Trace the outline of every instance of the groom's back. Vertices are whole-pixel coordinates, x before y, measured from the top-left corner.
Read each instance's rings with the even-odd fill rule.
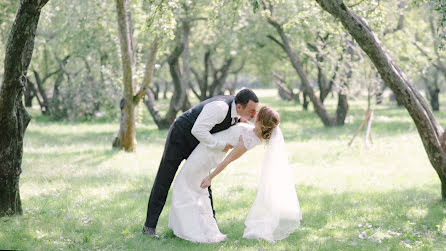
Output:
[[[180,116],[177,119],[176,123],[180,123],[183,128],[186,127],[190,127],[191,130],[193,126],[193,125],[201,112],[204,106],[209,103],[215,101],[223,101],[228,104],[229,107],[231,107],[231,103],[235,100],[233,96],[226,96],[220,95],[222,96],[215,96],[204,101],[194,106],[185,112]],[[228,113],[230,114],[230,108]]]
[[[234,96],[215,96],[204,101],[194,106],[185,112],[180,116],[176,119],[175,124],[183,129],[185,134],[192,141],[191,143],[198,145],[198,141],[191,133],[192,128],[195,122],[202,110],[205,105],[211,102],[216,101],[223,101],[228,104],[229,108],[225,118],[223,122],[219,124],[212,128],[211,133],[215,133],[226,129],[230,127],[231,123],[231,105],[234,100]]]

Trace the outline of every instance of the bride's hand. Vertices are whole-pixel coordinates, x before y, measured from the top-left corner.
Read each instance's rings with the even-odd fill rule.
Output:
[[[211,184],[211,180],[209,176],[206,176],[202,181],[200,187],[204,189],[205,188],[209,187]]]

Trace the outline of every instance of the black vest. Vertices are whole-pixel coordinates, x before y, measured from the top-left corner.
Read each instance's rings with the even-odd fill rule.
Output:
[[[231,116],[232,104],[234,100],[234,96],[215,96],[204,101],[196,105],[185,112],[174,121],[176,128],[182,130],[182,132],[185,136],[187,140],[189,145],[194,148],[199,144],[199,141],[192,135],[191,131],[193,126],[195,122],[202,110],[205,105],[211,102],[216,101],[223,101],[228,104],[229,108],[225,118],[220,124],[216,124],[211,130],[210,133],[214,133],[222,131],[228,129],[231,125],[232,120]]]

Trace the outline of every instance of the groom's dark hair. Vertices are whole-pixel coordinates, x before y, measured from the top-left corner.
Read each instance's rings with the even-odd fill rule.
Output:
[[[258,98],[254,92],[251,89],[245,88],[241,90],[240,90],[235,97],[235,104],[241,104],[243,108],[248,104],[250,100],[256,103],[260,102],[259,101]]]

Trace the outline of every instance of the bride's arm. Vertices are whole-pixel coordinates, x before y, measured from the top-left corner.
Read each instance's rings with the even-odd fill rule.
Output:
[[[247,150],[243,142],[242,137],[241,135],[237,144],[231,152],[226,156],[224,160],[217,165],[217,166],[209,175],[204,178],[200,186],[202,188],[206,188],[210,186],[211,184],[211,180],[222,171],[223,171],[228,164],[237,159],[244,154]]]

